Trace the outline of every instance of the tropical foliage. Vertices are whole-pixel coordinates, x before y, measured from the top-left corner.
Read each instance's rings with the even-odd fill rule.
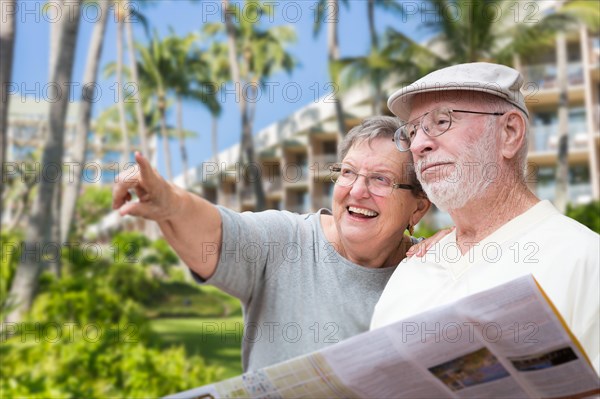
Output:
[[[27,171],[35,163],[60,165],[67,161],[64,149],[68,95],[51,104],[47,120],[41,123],[49,138],[26,157],[6,180],[2,169],[0,217],[8,210],[13,217],[11,223],[2,225],[0,268],[0,351],[0,397],[158,397],[239,373],[239,336],[227,347],[213,340],[202,353],[196,344],[198,322],[209,320],[241,321],[240,303],[225,294],[189,283],[189,276],[165,240],[151,240],[141,233],[127,232],[90,238],[86,230],[111,212],[111,187],[82,185],[84,172],[77,168],[73,182],[34,179]],[[115,18],[117,37],[115,61],[102,66],[107,74],[116,78],[119,99],[114,105],[97,111],[94,121],[90,89],[83,92],[69,160],[81,165],[92,155],[97,159],[118,154],[128,162],[134,149],[153,159],[148,139],[160,136],[168,178],[172,179],[170,141],[177,138],[184,171],[188,170],[187,139],[203,129],[183,127],[183,104],[190,101],[208,110],[212,119],[211,144],[215,162],[218,155],[218,119],[222,112],[218,91],[232,86],[238,90],[242,164],[256,162],[253,137],[257,103],[250,101],[276,73],[291,73],[299,64],[291,51],[297,36],[292,26],[265,23],[275,12],[272,2],[223,0],[223,17],[219,22],[198,24],[196,32],[180,35],[172,29],[166,34],[161,34],[141,13],[152,1],[117,0],[101,2],[102,13],[86,46],[77,45],[81,37],[78,18],[63,18],[64,23],[51,23],[50,80],[64,86],[74,78],[72,71],[78,47],[88,51],[82,85],[95,86],[111,10]],[[316,0],[313,34],[326,28],[328,69],[330,79],[344,90],[363,83],[371,90],[371,113],[383,113],[387,89],[418,78],[436,68],[459,62],[489,61],[513,64],[557,45],[557,34],[584,25],[592,32],[600,31],[600,9],[594,1],[557,1],[554,8],[539,10],[544,2],[529,2],[525,7],[510,0],[431,0],[423,2],[422,30],[432,38],[425,45],[392,28],[381,29],[375,11],[407,18],[405,3],[392,0],[353,2],[345,0]],[[369,44],[360,56],[342,57],[337,29],[348,8],[365,7]],[[7,13],[1,29],[0,78],[4,88],[10,82],[16,29],[15,13]],[[600,233],[600,202],[567,207],[566,214]],[[347,130],[345,110],[337,91],[334,95],[337,127],[341,137]],[[261,176],[248,176],[252,182],[258,211],[266,206]],[[232,367],[225,371],[214,365],[210,357],[219,355],[218,349],[226,350]],[[9,103],[4,97],[0,103],[0,130],[6,131]],[[58,252],[28,257],[25,248],[58,248]],[[145,30],[135,41],[130,12]],[[423,223],[414,236],[431,236],[436,231]],[[6,135],[0,136],[1,167],[5,168]],[[92,137],[102,145],[91,154],[87,144]],[[567,166],[567,148],[563,146],[558,162]],[[77,10],[91,0],[72,1]],[[560,95],[562,111],[569,105],[566,96]],[[565,180],[556,187],[561,195],[566,193]],[[7,10],[16,5],[13,0],[2,1]],[[527,10],[537,10],[534,22]],[[567,73],[564,69],[556,74],[563,79]],[[193,189],[186,178],[185,188]]]
[[[575,205],[569,204],[567,207],[566,215],[578,221],[597,233],[600,234],[600,201],[594,201],[587,204],[579,205]]]
[[[33,396],[40,397],[157,397],[207,383],[219,378],[222,371],[213,367],[208,367],[200,357],[187,355],[183,347],[161,348],[160,339],[150,329],[144,305],[156,300],[161,294],[160,283],[151,273],[151,263],[159,262],[170,271],[177,259],[162,241],[150,243],[148,239],[138,233],[117,234],[109,246],[84,245],[64,248],[62,254],[64,272],[60,280],[48,272],[42,275],[39,293],[27,318],[21,323],[5,323],[2,338],[0,373],[0,392],[7,397]],[[0,264],[1,282],[10,282],[19,254],[16,250]],[[3,242],[17,243],[19,236],[3,237]],[[2,284],[0,288],[0,300],[5,298],[6,287]],[[166,273],[165,282],[170,279]]]

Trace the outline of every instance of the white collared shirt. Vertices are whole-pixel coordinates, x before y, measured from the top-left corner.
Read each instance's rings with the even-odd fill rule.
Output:
[[[559,213],[549,201],[542,201],[504,225],[479,243],[473,244],[468,252],[461,256],[456,240],[455,232],[450,233],[428,251],[423,258],[413,257],[402,262],[389,280],[375,308],[371,324],[371,330],[384,326],[441,305],[447,304],[466,296],[488,289],[527,274],[532,274],[551,300],[581,344],[598,372],[600,365],[600,236],[581,224]]]

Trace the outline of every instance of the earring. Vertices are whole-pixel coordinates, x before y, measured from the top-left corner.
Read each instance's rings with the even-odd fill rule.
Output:
[[[410,235],[412,236],[414,232],[414,226],[413,226],[410,224],[407,225],[407,230],[408,230]]]

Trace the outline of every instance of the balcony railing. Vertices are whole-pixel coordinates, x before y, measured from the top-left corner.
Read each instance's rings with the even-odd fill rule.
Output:
[[[310,176],[310,172],[307,163],[288,163],[283,167],[282,172],[282,178],[286,184],[305,183],[307,182]]]
[[[590,184],[570,184],[568,187],[568,201],[575,204],[588,202],[592,197],[592,188]],[[537,196],[542,199],[554,200],[556,196],[556,186],[555,182],[551,182],[543,185],[538,185],[537,190]]]
[[[319,169],[320,170],[328,170],[330,165],[331,165],[338,162],[338,159],[337,154],[322,154],[320,155],[315,155],[313,158],[313,163],[314,167]]]
[[[263,176],[263,187],[266,195],[272,194],[282,190],[282,180],[280,176],[265,179]],[[248,186],[241,189],[241,198],[243,202],[250,202],[255,199],[254,186]]]
[[[266,179],[263,180],[263,186],[266,193],[273,193],[281,190],[282,188],[282,180],[281,176],[275,176],[277,177],[273,177]]]
[[[557,75],[558,71],[556,64],[551,63],[549,64],[543,64],[527,66],[523,68],[523,74],[525,82],[536,84],[538,89],[550,89],[558,87]],[[584,70],[581,62],[576,62],[567,64],[567,80],[569,85],[581,85],[585,81],[583,76]]]
[[[597,58],[598,57],[600,56],[600,37],[594,37],[592,38],[591,39],[592,46],[592,50],[595,54]]]
[[[558,140],[559,124],[552,124],[550,125],[544,125],[532,126],[531,132],[534,136],[535,144],[535,151],[542,152],[557,150],[558,144]],[[585,121],[572,121],[568,123],[569,137],[569,148],[577,149],[586,148],[588,139],[587,138],[587,125]]]

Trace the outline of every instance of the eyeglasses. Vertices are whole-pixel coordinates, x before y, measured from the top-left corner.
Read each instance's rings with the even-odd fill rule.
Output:
[[[359,176],[365,177],[367,187],[370,193],[377,196],[388,196],[392,193],[394,189],[402,189],[411,190],[415,188],[411,185],[395,183],[394,178],[384,173],[377,172],[373,172],[365,174],[359,174],[354,168],[349,165],[341,163],[338,163],[330,166],[330,171],[332,172],[331,179],[334,183],[344,187],[350,187],[355,183]]]
[[[462,113],[499,116],[504,115],[506,112],[485,112],[461,110],[457,110],[446,108],[437,108],[420,116],[411,121],[406,123],[396,130],[393,140],[397,148],[402,152],[408,151],[416,136],[419,126],[424,133],[431,137],[436,137],[441,135],[448,131],[452,125],[452,113]],[[420,122],[416,123],[417,122],[420,118]]]

